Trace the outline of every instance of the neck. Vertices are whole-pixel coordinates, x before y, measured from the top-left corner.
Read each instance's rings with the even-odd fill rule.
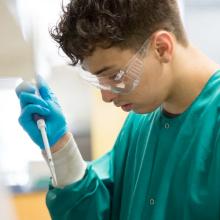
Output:
[[[215,63],[197,49],[190,45],[189,44],[188,48],[183,48],[179,46],[176,50],[174,55],[174,59],[172,65],[170,73],[172,74],[172,82],[170,87],[170,91],[167,98],[163,104],[163,108],[168,112],[175,114],[180,114],[186,110],[200,93],[209,79],[220,67],[219,65]]]

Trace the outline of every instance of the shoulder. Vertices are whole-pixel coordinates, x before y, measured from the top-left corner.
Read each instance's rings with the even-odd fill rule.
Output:
[[[206,84],[201,92],[192,104],[190,108],[190,110],[198,115],[207,117],[211,117],[216,119],[216,117],[220,117],[220,71],[219,71],[214,74],[211,77]]]

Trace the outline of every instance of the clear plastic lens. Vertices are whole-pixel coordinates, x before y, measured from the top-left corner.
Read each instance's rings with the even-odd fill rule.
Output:
[[[128,93],[132,91],[139,83],[141,74],[143,73],[144,66],[143,61],[143,59],[146,54],[147,46],[149,41],[145,41],[145,42],[141,48],[128,63],[125,67],[118,72],[108,75],[100,77],[95,76],[88,72],[82,72],[81,77],[91,84],[98,88],[102,90],[106,90],[110,91],[114,93]]]
[[[81,77],[89,83],[96,87],[100,89],[105,90],[111,91],[115,93],[128,93],[137,86],[141,72],[142,68],[141,68],[134,67],[126,70],[121,70],[117,73],[114,73],[110,75],[101,77],[96,77],[96,76],[91,74],[91,73],[86,72],[82,74],[81,73]]]

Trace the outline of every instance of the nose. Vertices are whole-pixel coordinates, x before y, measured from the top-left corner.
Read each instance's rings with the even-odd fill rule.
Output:
[[[109,103],[113,101],[117,96],[118,95],[109,91],[103,90],[101,90],[102,99],[104,102],[108,102]]]

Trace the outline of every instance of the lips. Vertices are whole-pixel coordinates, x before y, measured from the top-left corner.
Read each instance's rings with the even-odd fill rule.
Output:
[[[123,110],[127,112],[131,111],[133,107],[133,105],[131,104],[126,104],[121,106],[122,110]]]

